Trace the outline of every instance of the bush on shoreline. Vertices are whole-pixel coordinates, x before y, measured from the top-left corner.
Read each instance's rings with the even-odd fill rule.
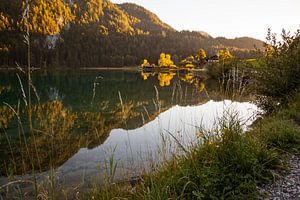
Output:
[[[277,41],[275,35],[270,33],[270,29],[267,37],[266,50],[267,48],[266,54],[255,78],[257,81],[257,93],[259,98],[259,102],[262,108],[266,111],[270,113],[276,111],[276,107],[283,107],[287,105],[290,100],[296,93],[300,85],[300,30],[297,31],[293,37],[288,33],[283,30],[282,35],[282,41]]]
[[[265,118],[257,122],[249,132],[243,134],[237,123],[231,123],[231,126],[222,126],[219,140],[207,141],[191,150],[184,156],[175,158],[164,164],[154,173],[146,175],[133,194],[112,191],[104,196],[102,192],[96,191],[89,195],[96,199],[106,199],[117,198],[125,195],[129,199],[254,199],[259,197],[257,186],[276,179],[276,169],[286,169],[284,161],[288,153],[299,153],[300,145],[300,134],[299,130],[300,114],[300,94],[298,90],[300,83],[300,32],[298,31],[295,36],[290,36],[283,31],[283,42],[278,42],[269,34],[268,38],[273,51],[257,62],[254,71],[255,76],[251,77],[255,79],[257,87],[258,101],[261,107],[267,111]],[[233,61],[229,63],[224,63],[220,69],[220,63],[214,64],[210,72],[212,77],[219,78],[229,73],[233,67],[239,67],[242,62]],[[235,118],[233,122],[239,122]]]

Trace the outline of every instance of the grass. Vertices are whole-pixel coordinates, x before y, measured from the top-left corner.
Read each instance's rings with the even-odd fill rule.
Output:
[[[258,197],[256,186],[259,183],[263,183],[274,178],[272,171],[280,164],[278,156],[275,150],[268,149],[267,146],[256,138],[248,134],[242,134],[241,128],[235,127],[223,127],[223,137],[216,141],[212,142],[208,141],[192,150],[184,157],[175,158],[163,167],[156,173],[147,177],[136,194],[139,199],[231,199],[246,199]]]
[[[292,120],[282,118],[281,116],[273,116],[265,119],[262,126],[257,128],[260,135],[258,137],[270,148],[275,148],[283,151],[287,151],[289,152],[294,151],[298,151],[300,146],[299,147],[300,141],[300,135],[296,125]]]
[[[255,131],[261,133],[259,137],[270,147],[278,148],[278,149],[290,152],[299,153],[300,147],[300,136],[299,132],[300,130],[300,93],[297,93],[292,100],[291,98],[289,105],[286,108],[282,109],[275,114],[271,115],[267,117],[255,128],[260,130]]]
[[[300,113],[300,92],[287,107],[256,122],[246,134],[241,130],[238,119],[230,119],[230,121],[221,121],[221,126],[220,131],[216,133],[213,139],[206,140],[201,144],[191,149],[184,155],[180,156],[176,156],[167,162],[162,164],[154,173],[148,174],[144,174],[142,180],[136,187],[134,193],[130,193],[131,187],[127,186],[112,185],[101,189],[94,187],[92,192],[82,198],[107,199],[216,199],[257,199],[260,195],[257,186],[274,181],[278,178],[277,171],[288,170],[286,160],[291,153],[298,153],[300,148],[300,134],[298,124]]]

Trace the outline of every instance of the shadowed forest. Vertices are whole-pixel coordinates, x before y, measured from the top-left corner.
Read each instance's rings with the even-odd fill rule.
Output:
[[[27,65],[27,47],[24,42],[24,35],[28,30],[31,47],[31,61],[34,67],[68,68],[91,67],[111,67],[136,66],[140,64],[144,58],[148,58],[151,63],[155,63],[161,52],[167,52],[171,54],[175,63],[178,64],[181,60],[197,51],[201,47],[207,52],[208,56],[215,56],[220,49],[229,49],[233,55],[242,58],[255,58],[261,54],[256,49],[262,49],[263,45],[262,41],[247,37],[228,39],[222,37],[214,38],[205,32],[187,31],[179,32],[163,22],[154,14],[142,7],[131,3],[114,4],[108,0],[78,0],[70,1],[56,0],[52,1],[38,0],[30,1],[29,22],[30,26],[27,31],[24,13],[26,12],[25,0],[1,0],[0,7],[0,66],[11,66],[16,64]]]

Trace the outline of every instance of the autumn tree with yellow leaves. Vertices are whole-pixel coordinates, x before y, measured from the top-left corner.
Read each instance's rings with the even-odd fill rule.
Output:
[[[145,67],[150,66],[150,64],[147,59],[144,59],[142,65],[140,66]]]
[[[221,50],[218,52],[219,60],[224,61],[228,61],[232,59],[233,57],[230,52],[229,50]]]
[[[265,50],[265,56],[270,57],[274,54],[274,47],[273,46],[269,44],[270,45],[266,45]]]
[[[184,67],[189,68],[194,68],[195,66],[195,60],[194,56],[188,56],[188,57],[181,61],[181,63]]]
[[[197,61],[203,63],[201,62],[205,62],[207,56],[205,50],[201,48],[196,52],[195,57]]]
[[[171,59],[171,55],[169,54],[162,53],[161,52],[160,57],[158,61],[158,66],[161,67],[173,67],[175,66],[173,61]]]
[[[204,49],[200,48],[196,53],[193,54],[195,55],[191,55],[182,60],[181,63],[184,67],[191,69],[192,68],[201,66],[202,63],[203,65],[206,61],[206,57],[207,57],[206,53]]]

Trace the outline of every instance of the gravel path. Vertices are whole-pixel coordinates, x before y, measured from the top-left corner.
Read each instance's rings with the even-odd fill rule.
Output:
[[[262,194],[261,200],[300,200],[300,160],[297,156],[293,155],[292,155],[289,162],[290,169],[290,173],[271,185],[266,185],[262,187],[259,189],[261,194]]]

